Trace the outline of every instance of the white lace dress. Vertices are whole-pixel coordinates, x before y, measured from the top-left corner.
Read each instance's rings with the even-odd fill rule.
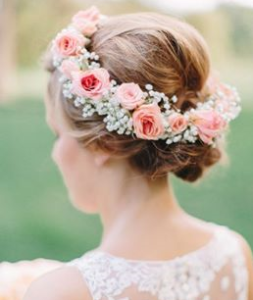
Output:
[[[238,240],[228,227],[213,223],[215,226],[215,233],[211,240],[205,246],[187,254],[170,260],[164,260],[160,261],[154,260],[133,260],[115,256],[103,251],[96,249],[87,252],[82,256],[66,263],[68,265],[75,266],[79,269],[91,295],[91,299],[98,300],[216,300],[247,300],[248,286],[248,272],[245,262],[245,258]]]

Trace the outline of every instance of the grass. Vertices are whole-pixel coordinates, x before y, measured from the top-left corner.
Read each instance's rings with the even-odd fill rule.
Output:
[[[84,215],[70,205],[67,192],[57,169],[50,157],[51,148],[53,137],[44,120],[44,107],[42,101],[33,101],[33,99],[24,99],[13,103],[0,106],[0,205],[1,209],[0,228],[0,261],[15,261],[40,257],[66,261],[81,255],[86,251],[97,246],[101,237],[102,229],[98,215]],[[246,238],[253,248],[253,232],[252,228],[253,204],[253,176],[252,159],[253,139],[252,135],[253,121],[253,109],[246,108],[238,119],[231,123],[231,128],[228,138],[228,152],[231,164],[227,167],[217,166],[213,168],[209,176],[198,185],[188,184],[174,177],[172,179],[176,194],[181,204],[189,213],[203,219],[226,225],[239,232]]]

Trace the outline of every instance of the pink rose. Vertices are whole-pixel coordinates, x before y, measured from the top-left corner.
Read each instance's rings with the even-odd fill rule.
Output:
[[[164,126],[162,116],[160,109],[160,108],[157,103],[153,103],[149,104],[145,104],[137,108],[133,113],[133,123],[135,132],[137,137],[144,139],[155,140],[159,138],[164,132]]]
[[[90,37],[93,34],[97,31],[97,27],[95,22],[92,22],[85,20],[80,19],[80,20],[75,21],[73,24],[74,27],[81,32],[86,36]]]
[[[86,10],[80,11],[76,14],[73,16],[72,21],[73,23],[78,22],[81,20],[90,21],[90,22],[94,22],[96,23],[99,19],[100,12],[96,6],[91,6],[90,8]]]
[[[119,101],[124,108],[129,110],[133,110],[134,109],[138,106],[144,103],[143,92],[140,88],[138,84],[132,83],[122,83],[118,88],[116,92],[116,96]]]
[[[73,62],[69,60],[64,60],[61,65],[60,70],[67,78],[72,79],[72,72],[75,72],[79,71],[79,67]]]
[[[102,98],[103,92],[109,89],[110,87],[110,76],[107,70],[103,68],[97,68],[99,69],[95,69],[84,71],[74,72],[72,73],[73,79],[73,85],[72,92],[78,95],[78,96],[82,96],[91,98],[94,100],[98,100]]]
[[[77,55],[79,51],[86,43],[87,39],[82,35],[75,32],[65,31],[64,31],[57,36],[55,42],[54,49],[57,54],[64,57]]]
[[[72,18],[73,26],[87,36],[91,36],[97,29],[97,24],[99,20],[100,14],[100,13],[96,6],[93,6],[88,9],[84,11],[80,11]]]
[[[188,124],[187,120],[186,119],[182,114],[178,113],[174,112],[176,113],[174,113],[168,117],[168,121],[171,128],[174,133],[179,133],[185,130]]]
[[[212,143],[212,139],[220,134],[222,130],[226,127],[227,124],[225,120],[215,111],[194,111],[190,116],[191,119],[194,125],[197,127],[200,138],[206,143],[208,144]]]

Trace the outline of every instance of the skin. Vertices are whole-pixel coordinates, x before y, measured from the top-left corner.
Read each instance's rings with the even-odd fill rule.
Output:
[[[51,107],[46,103],[47,112],[46,120],[50,128],[58,137],[54,144],[52,151],[52,158],[58,167],[61,173],[72,203],[77,209],[85,213],[99,214],[103,227],[102,241],[97,249],[109,252],[114,255],[131,259],[152,260],[168,260],[195,250],[207,244],[213,236],[214,228],[203,220],[195,218],[187,213],[181,208],[175,195],[169,178],[155,181],[149,181],[132,170],[126,161],[116,159],[98,149],[81,148],[77,141],[70,136],[66,128],[58,121]],[[92,298],[78,270],[70,267],[61,267],[42,276],[30,286],[24,300],[40,299],[57,300],[70,299],[75,300]],[[251,282],[253,282],[252,254],[249,244],[242,236],[235,232],[234,233],[239,240],[247,260]],[[249,291],[249,300],[253,300],[253,283]],[[67,281],[67,285],[61,284]],[[152,247],[149,246],[152,240]]]

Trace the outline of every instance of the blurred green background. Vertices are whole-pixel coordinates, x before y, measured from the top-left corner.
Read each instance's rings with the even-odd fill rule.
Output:
[[[0,7],[0,29],[8,29],[0,35],[1,72],[0,77],[0,209],[1,213],[0,224],[0,261],[15,261],[40,257],[65,261],[72,259],[97,246],[101,237],[102,229],[98,215],[84,215],[71,206],[59,172],[50,157],[54,137],[45,123],[45,111],[42,100],[46,86],[47,74],[40,68],[40,58],[48,43],[60,29],[68,24],[72,14],[81,8],[85,9],[94,3],[105,14],[114,14],[141,11],[158,10],[139,1],[78,1],[62,0],[56,1],[40,0],[3,1]],[[209,175],[198,185],[189,184],[173,177],[172,181],[180,203],[189,213],[200,218],[226,225],[243,234],[253,248],[253,136],[252,132],[253,124],[253,10],[248,7],[233,5],[220,5],[215,9],[192,12],[168,10],[168,14],[177,16],[193,24],[203,35],[209,44],[214,68],[219,70],[221,79],[236,86],[242,98],[242,112],[239,118],[232,122],[230,131],[227,136],[227,150],[231,163],[226,167],[218,165],[213,167]]]

